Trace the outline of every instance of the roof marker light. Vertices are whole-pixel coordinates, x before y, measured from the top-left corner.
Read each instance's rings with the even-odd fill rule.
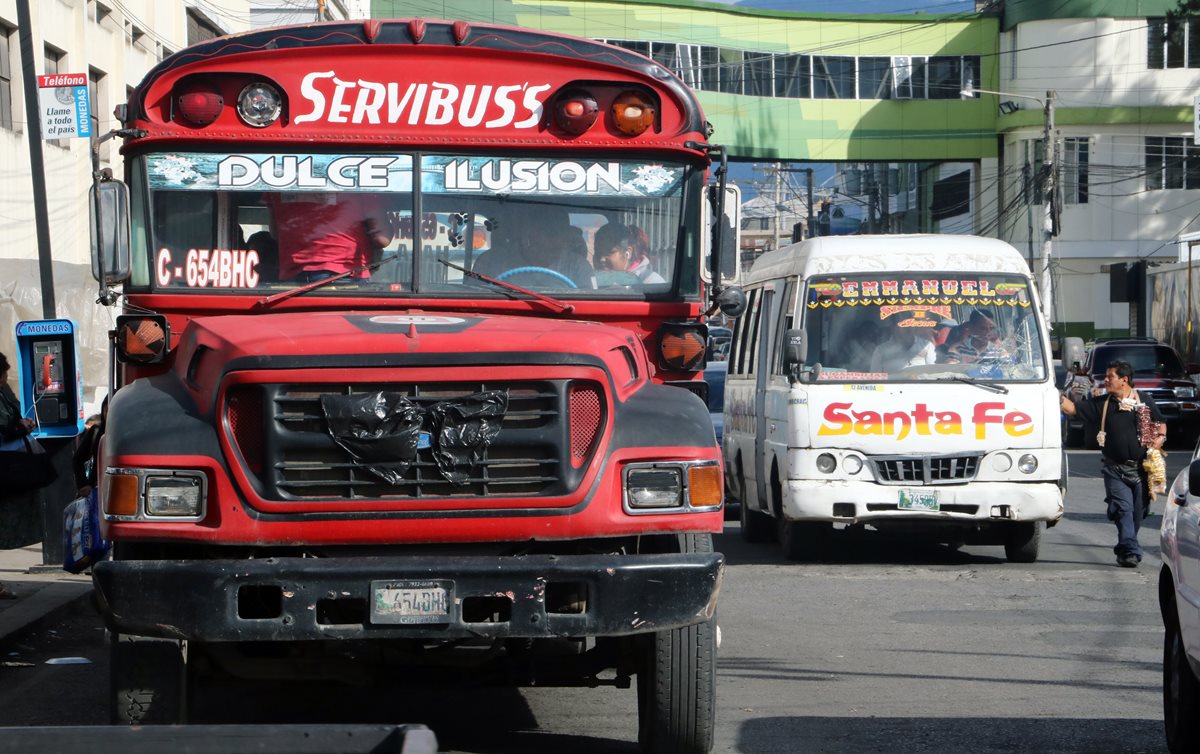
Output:
[[[177,115],[187,124],[197,127],[204,127],[215,121],[220,115],[224,106],[223,97],[217,92],[209,89],[193,88],[178,95],[176,101]]]
[[[613,101],[612,112],[615,127],[621,132],[629,136],[637,136],[644,132],[653,125],[656,117],[656,107],[650,99],[640,92],[630,90],[622,93]]]
[[[282,102],[282,98],[278,90],[269,83],[258,81],[250,84],[243,88],[238,97],[237,104],[237,112],[242,121],[253,128],[264,128],[275,122],[280,117]]]
[[[562,130],[571,134],[578,135],[586,132],[597,120],[599,113],[599,108],[595,98],[585,91],[578,89],[573,89],[564,92],[557,97],[552,110],[555,124]]]

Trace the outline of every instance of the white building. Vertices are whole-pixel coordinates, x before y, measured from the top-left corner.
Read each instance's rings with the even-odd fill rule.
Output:
[[[163,58],[197,41],[259,27],[315,21],[319,8],[328,19],[368,16],[366,0],[29,0],[35,74],[76,73],[88,75],[93,130],[100,134],[118,126],[112,113],[151,68]],[[12,356],[16,322],[43,318],[43,310],[30,157],[16,0],[0,0],[0,239],[0,351]],[[98,287],[91,275],[87,194],[91,184],[91,153],[88,139],[42,141],[54,284],[55,316],[76,320],[89,409],[98,404],[94,394],[107,388],[107,334],[116,312],[94,304]],[[102,166],[122,175],[121,158],[115,141],[101,146]]]
[[[1039,258],[1043,216],[1037,205],[1030,214],[1019,199],[1026,164],[1036,177],[1042,150],[1044,111],[1041,104],[1052,90],[1063,203],[1060,234],[1052,241],[1055,321],[1065,324],[1068,334],[1087,335],[1088,323],[1094,323],[1093,336],[1118,335],[1137,328],[1138,311],[1128,303],[1110,301],[1109,265],[1146,259],[1151,263],[1176,261],[1176,237],[1200,228],[1200,153],[1192,139],[1192,102],[1200,90],[1200,28],[1184,29],[1177,41],[1164,36],[1162,19],[1133,12],[1162,14],[1175,3],[1145,2],[1135,7],[1133,3],[1095,3],[1094,17],[1080,18],[1082,3],[1059,12],[1064,4],[1008,4],[1001,43],[1001,91],[1019,96],[997,96],[1003,114],[997,121],[1002,143],[999,203],[1015,209],[1002,214],[998,235]],[[1117,7],[1128,8],[1129,17],[1101,16]]]

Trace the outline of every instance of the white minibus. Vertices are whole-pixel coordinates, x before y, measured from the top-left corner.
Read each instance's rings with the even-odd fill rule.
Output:
[[[730,497],[741,502],[741,532],[749,542],[777,537],[789,560],[821,560],[830,556],[840,528],[867,527],[945,544],[1002,544],[1010,562],[1035,562],[1044,528],[1062,518],[1066,473],[1048,334],[1027,264],[1016,250],[1000,240],[960,235],[888,235],[815,238],[764,254],[755,262],[745,282],[748,306],[734,328],[726,386],[723,450]]]

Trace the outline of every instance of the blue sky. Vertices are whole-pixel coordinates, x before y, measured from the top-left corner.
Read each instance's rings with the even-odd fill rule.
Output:
[[[934,13],[953,13],[974,11],[974,0],[845,0],[835,5],[826,0],[715,0],[719,2],[755,8],[804,12],[838,12],[868,14],[909,14],[917,12]]]

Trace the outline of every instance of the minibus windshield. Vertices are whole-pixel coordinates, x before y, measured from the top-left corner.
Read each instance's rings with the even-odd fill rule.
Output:
[[[873,273],[815,276],[808,281],[803,298],[804,320],[808,346],[806,365],[821,364],[815,378],[821,381],[953,381],[965,376],[996,382],[1045,380],[1048,373],[1038,312],[1032,307],[1028,278],[1013,274],[957,272],[937,273]]]

